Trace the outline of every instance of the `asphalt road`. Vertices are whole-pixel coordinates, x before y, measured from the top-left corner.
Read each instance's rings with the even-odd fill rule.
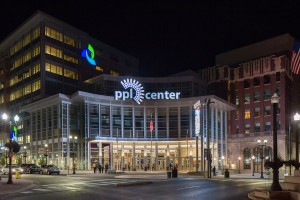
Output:
[[[116,199],[129,200],[145,200],[149,199],[154,200],[163,200],[170,199],[175,200],[179,199],[188,200],[194,199],[213,200],[246,200],[249,192],[254,190],[255,188],[269,186],[270,184],[266,180],[254,179],[219,179],[211,180],[195,177],[188,177],[188,176],[169,179],[147,179],[123,178],[116,176],[99,176],[95,177],[91,176],[72,177],[68,176],[44,175],[32,174],[34,175],[23,175],[22,178],[34,180],[37,184],[37,186],[26,191],[21,192],[5,197],[4,200],[8,199],[19,200],[60,200],[64,199],[71,200],[93,200],[97,199],[112,200]]]

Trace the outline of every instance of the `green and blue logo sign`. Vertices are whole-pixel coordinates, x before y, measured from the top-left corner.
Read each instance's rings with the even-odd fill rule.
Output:
[[[15,141],[19,140],[17,138],[17,127],[15,126],[13,126],[13,129],[10,134],[10,138],[14,140]]]
[[[92,65],[96,65],[96,63],[94,59],[95,55],[93,47],[89,44],[88,43],[88,48],[83,49],[81,55],[82,57],[86,58],[88,62]]]

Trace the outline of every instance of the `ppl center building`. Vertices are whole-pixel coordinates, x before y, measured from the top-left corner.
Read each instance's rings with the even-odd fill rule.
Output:
[[[190,70],[164,77],[139,77],[139,63],[138,59],[104,43],[99,41],[88,34],[58,19],[38,11],[0,43],[0,111],[10,116],[7,121],[1,120],[0,153],[5,156],[4,144],[9,141],[9,125],[16,123],[18,130],[18,142],[21,146],[21,151],[13,156],[13,164],[21,156],[23,162],[37,163],[46,156],[48,162],[56,165],[63,169],[90,169],[93,163],[109,164],[112,170],[165,170],[172,165],[182,171],[205,171],[207,167],[207,159],[211,159],[213,166],[220,170],[227,168],[233,171],[240,170],[244,173],[260,172],[262,159],[272,159],[272,106],[270,98],[276,92],[280,97],[277,115],[278,140],[279,152],[282,158],[295,157],[295,129],[291,120],[294,113],[299,107],[299,95],[298,76],[291,72],[289,55],[295,38],[286,34],[217,55],[215,65],[195,72]],[[267,141],[264,151],[260,151],[260,147],[257,143],[258,139]],[[12,119],[15,114],[19,115],[20,121],[15,123]],[[210,155],[206,154],[209,145]]]

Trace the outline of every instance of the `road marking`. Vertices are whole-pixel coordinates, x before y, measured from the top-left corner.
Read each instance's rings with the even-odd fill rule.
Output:
[[[25,194],[34,193],[32,191],[23,191],[25,192],[20,192]]]
[[[175,189],[178,190],[183,190],[188,189],[197,188],[201,186],[190,186],[192,187],[187,187]]]

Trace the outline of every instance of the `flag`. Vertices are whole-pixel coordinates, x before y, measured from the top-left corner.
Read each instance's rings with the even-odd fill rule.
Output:
[[[296,74],[299,74],[300,72],[300,50],[299,52],[300,48],[300,42],[294,42],[293,50],[292,54],[291,63],[291,71]]]
[[[152,132],[154,128],[152,119],[150,122],[150,131]]]

